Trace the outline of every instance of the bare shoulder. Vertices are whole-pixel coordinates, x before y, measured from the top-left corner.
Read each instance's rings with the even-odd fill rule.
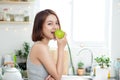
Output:
[[[33,49],[36,48],[34,49],[39,49],[46,48],[46,46],[44,44],[40,43],[36,44],[33,45]]]
[[[35,55],[37,55],[38,57],[47,54],[49,52],[48,47],[45,45],[40,43],[38,44],[34,44],[32,48],[32,52],[34,52]],[[40,55],[38,56],[38,55]]]

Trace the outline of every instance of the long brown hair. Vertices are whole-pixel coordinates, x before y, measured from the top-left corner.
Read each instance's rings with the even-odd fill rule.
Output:
[[[35,17],[33,26],[32,37],[32,41],[36,42],[37,41],[41,41],[44,37],[43,38],[43,33],[42,28],[43,30],[43,25],[47,17],[52,14],[53,15],[55,15],[58,21],[59,26],[60,26],[60,22],[58,17],[56,13],[52,10],[48,9],[45,9],[45,10],[38,12]]]

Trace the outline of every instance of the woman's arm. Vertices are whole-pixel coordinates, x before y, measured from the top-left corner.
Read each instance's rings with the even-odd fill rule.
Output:
[[[67,41],[66,36],[65,37],[61,39],[57,39],[58,51],[57,49],[58,54],[57,61],[56,65],[50,55],[49,51],[44,45],[40,45],[37,52],[38,53],[37,57],[38,55],[38,58],[40,61],[45,67],[49,74],[49,75],[53,76],[51,77],[54,78],[56,80],[60,80],[63,72],[63,62],[64,58],[63,60],[64,56],[64,49],[66,45]]]
[[[66,35],[61,39],[56,38],[57,42],[58,49],[57,52],[58,50],[57,63],[56,62],[57,71],[58,73],[60,78],[61,78],[63,71],[63,64],[64,60],[63,62],[64,58],[64,49],[66,45],[67,42]]]

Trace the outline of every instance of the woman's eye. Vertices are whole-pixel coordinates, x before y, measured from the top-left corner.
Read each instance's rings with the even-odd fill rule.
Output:
[[[56,23],[56,25],[59,25],[59,23]]]
[[[48,23],[48,25],[52,25],[52,23]]]

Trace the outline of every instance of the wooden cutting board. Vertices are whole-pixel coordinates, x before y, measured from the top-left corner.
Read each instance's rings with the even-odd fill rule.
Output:
[[[63,75],[67,75],[68,74],[68,70],[69,60],[69,54],[67,50],[65,50],[64,53],[64,64]],[[51,51],[50,49],[50,53],[53,58],[56,64],[57,58],[57,51],[52,49]]]

